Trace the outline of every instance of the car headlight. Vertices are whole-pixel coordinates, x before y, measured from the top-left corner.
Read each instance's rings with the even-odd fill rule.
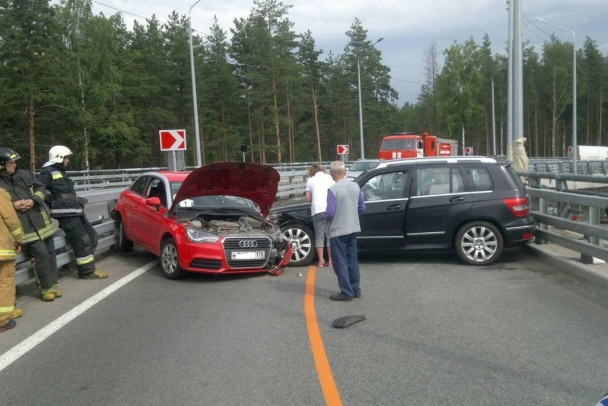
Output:
[[[219,240],[219,236],[202,231],[200,229],[187,227],[186,229],[188,237],[192,242],[203,243],[214,243]]]

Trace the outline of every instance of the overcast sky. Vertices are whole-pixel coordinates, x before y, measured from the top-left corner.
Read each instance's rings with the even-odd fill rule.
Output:
[[[287,17],[293,22],[296,34],[310,30],[316,41],[317,49],[322,49],[326,55],[328,51],[341,55],[348,41],[346,33],[357,17],[372,41],[384,37],[376,46],[382,53],[383,63],[391,69],[392,85],[399,94],[399,104],[416,101],[424,76],[423,53],[432,41],[436,42],[441,53],[455,41],[461,43],[471,37],[480,45],[485,33],[489,35],[495,53],[503,53],[508,35],[507,0],[283,0],[284,5],[293,5]],[[601,52],[608,57],[608,0],[522,0],[523,6],[522,28],[524,41],[529,40],[540,54],[542,44],[554,33],[562,41],[572,42],[572,33],[535,21],[539,18],[575,31],[577,48],[581,47],[587,36],[595,40]],[[93,12],[108,16],[121,11],[128,28],[132,29],[134,19],[145,25],[145,19],[154,15],[163,23],[172,11],[187,16],[190,8],[197,0],[93,0]],[[254,7],[253,0],[201,0],[192,10],[192,28],[206,35],[216,15],[220,26],[228,32],[229,39],[234,18],[246,18]]]

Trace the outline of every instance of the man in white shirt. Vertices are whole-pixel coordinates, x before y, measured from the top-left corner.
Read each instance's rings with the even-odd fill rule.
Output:
[[[328,266],[332,267],[330,244],[329,240],[326,236],[324,225],[324,216],[327,204],[327,194],[328,190],[335,182],[330,175],[326,173],[323,165],[319,164],[314,164],[309,168],[308,175],[309,177],[306,186],[306,201],[312,203],[311,208],[311,212],[315,234],[315,246],[318,258],[318,267]],[[326,262],[324,259],[324,247],[327,247],[329,260]]]

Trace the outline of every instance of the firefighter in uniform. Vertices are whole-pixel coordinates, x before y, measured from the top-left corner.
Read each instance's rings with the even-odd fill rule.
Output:
[[[0,224],[0,332],[3,332],[16,326],[16,322],[13,318],[14,307],[16,294],[14,281],[16,254],[20,249],[20,243],[23,237],[23,233],[20,222],[12,203],[9,193],[0,189],[0,215],[1,219]]]
[[[97,245],[97,234],[85,216],[83,207],[88,201],[75,195],[74,183],[69,177],[66,172],[72,152],[66,146],[53,146],[49,152],[49,161],[44,164],[38,179],[46,188],[49,194],[48,198],[51,206],[50,215],[59,222],[75,255],[79,277],[83,279],[106,279],[108,274],[95,268],[94,252]]]
[[[16,161],[21,158],[14,150],[4,147],[0,147],[0,188],[5,189],[11,196],[14,207],[20,219],[24,234],[22,242],[25,250],[32,259],[32,263],[39,291],[43,301],[52,301],[57,297],[61,297],[62,293],[59,289],[58,283],[56,257],[54,242],[54,228],[44,203],[46,192],[44,185],[37,181],[29,170],[18,169]]]

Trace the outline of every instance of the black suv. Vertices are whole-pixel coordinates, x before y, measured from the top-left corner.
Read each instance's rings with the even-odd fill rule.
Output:
[[[446,158],[422,158],[384,161],[375,168],[362,174],[354,180],[359,184],[364,195],[366,210],[360,217],[361,231],[358,236],[358,249],[363,250],[416,250],[453,249],[465,263],[473,265],[488,265],[497,260],[505,247],[510,247],[529,242],[533,239],[536,223],[530,215],[526,190],[510,162],[499,162],[492,158],[476,157],[450,157]],[[309,202],[274,209],[272,214],[280,224],[285,237],[291,241],[293,247],[292,266],[304,266],[312,262],[315,255],[313,230]]]

